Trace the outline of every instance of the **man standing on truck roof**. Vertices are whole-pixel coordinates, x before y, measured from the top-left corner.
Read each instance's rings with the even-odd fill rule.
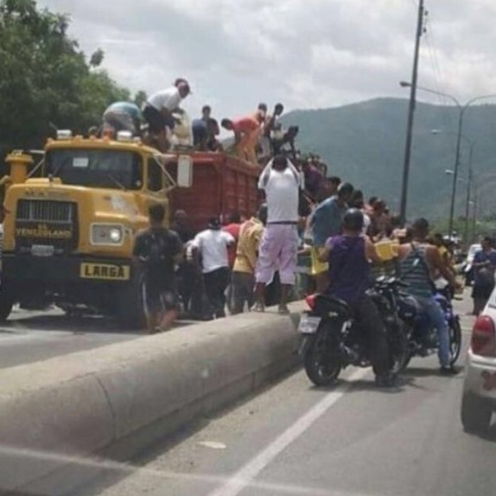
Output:
[[[279,103],[275,105],[273,113],[271,114],[266,113],[261,134],[259,141],[259,145],[261,150],[261,162],[265,164],[273,155],[272,150],[271,141],[272,133],[274,130],[279,118],[284,111],[283,104]]]
[[[255,164],[257,163],[256,146],[260,130],[260,126],[261,122],[257,120],[254,116],[247,116],[235,120],[225,119],[221,120],[221,126],[226,129],[234,132],[235,136],[235,144],[241,158]]]
[[[229,268],[227,247],[235,243],[235,238],[230,234],[221,230],[221,224],[219,218],[214,218],[209,221],[208,228],[197,235],[193,242],[193,246],[197,249],[198,253],[201,258],[201,265],[204,277],[205,291],[210,304],[212,314],[216,318],[221,318],[225,317],[226,298],[225,294],[229,280]]]
[[[181,101],[187,97],[191,93],[189,83],[183,79],[177,79],[172,87],[156,92],[150,96],[144,105],[143,111],[143,115],[149,127],[149,133],[157,137],[160,151],[166,152],[168,148],[166,128],[173,129],[176,121],[173,116],[173,112],[180,106]]]
[[[106,109],[103,115],[103,135],[110,133],[114,136],[121,131],[128,131],[134,136],[140,134],[143,117],[142,113],[138,106],[130,102],[120,101],[112,104]]]
[[[133,251],[133,257],[138,266],[143,267],[145,279],[144,278],[145,303],[147,314],[149,333],[167,331],[178,316],[179,304],[177,294],[175,275],[175,265],[183,259],[183,245],[177,233],[164,227],[165,210],[162,204],[152,204],[149,208],[150,227],[137,235]]]
[[[302,186],[301,174],[285,156],[279,155],[269,162],[261,175],[258,187],[265,192],[268,209],[268,215],[267,224],[260,245],[256,273],[256,291],[255,296],[256,302],[254,310],[259,311],[264,311],[264,288],[272,279],[276,270],[278,270],[281,284],[281,297],[278,311],[282,314],[289,314],[287,303],[290,290],[295,282],[298,246],[299,242],[298,233],[298,215],[299,193]]]
[[[194,145],[196,149],[204,151],[217,151],[221,146],[216,138],[220,133],[219,126],[217,120],[211,117],[211,107],[207,105],[202,108],[202,118],[193,120],[192,126]]]
[[[282,137],[278,138],[272,140],[272,144],[274,152],[274,154],[286,154],[292,157],[292,159],[296,159],[297,152],[295,145],[295,140],[299,132],[299,127],[292,124],[282,135]]]

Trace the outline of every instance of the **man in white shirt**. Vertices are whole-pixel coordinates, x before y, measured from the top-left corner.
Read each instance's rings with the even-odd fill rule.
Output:
[[[168,147],[167,140],[166,128],[173,129],[175,125],[175,120],[172,113],[179,108],[181,101],[187,97],[190,93],[190,87],[188,82],[183,79],[177,79],[172,87],[157,92],[151,95],[146,102],[143,109],[143,115],[149,127],[149,133],[157,137],[160,151],[166,152]]]
[[[256,271],[255,311],[264,311],[264,303],[263,299],[265,286],[272,280],[275,271],[278,270],[281,283],[281,297],[279,308],[280,314],[288,314],[287,300],[291,288],[294,284],[297,263],[298,239],[297,223],[299,218],[298,214],[299,192],[302,186],[302,175],[286,157],[278,155],[269,163],[261,174],[258,187],[265,191],[268,214],[267,224],[259,248],[259,254]]]
[[[199,233],[194,239],[193,244],[201,258],[201,265],[204,279],[205,291],[210,304],[212,313],[215,318],[221,318],[225,317],[225,312],[226,298],[225,294],[229,279],[230,272],[228,260],[228,252],[227,247],[235,243],[235,238],[230,234],[221,230],[221,225],[219,219],[215,218],[210,220],[209,224],[207,229]]]

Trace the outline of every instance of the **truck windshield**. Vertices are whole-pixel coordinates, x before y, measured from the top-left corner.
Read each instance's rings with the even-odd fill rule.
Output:
[[[142,184],[142,163],[140,155],[134,152],[117,150],[71,149],[64,150],[50,150],[46,156],[46,172],[60,178],[64,184],[87,186],[101,188],[107,188],[131,190],[141,189]]]

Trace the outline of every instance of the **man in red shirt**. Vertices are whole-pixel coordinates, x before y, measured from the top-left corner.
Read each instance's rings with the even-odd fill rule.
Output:
[[[241,225],[241,220],[240,216],[238,212],[232,212],[228,218],[228,224],[223,227],[223,231],[227,232],[235,239],[235,243],[232,244],[227,247],[228,253],[228,261],[231,273],[233,268],[236,257],[237,250],[237,246],[239,238]],[[229,285],[227,289],[227,305],[228,309],[232,314],[233,306],[233,295],[231,279],[230,277]]]
[[[236,242],[228,247],[228,255],[229,265],[232,269],[235,260],[237,247],[237,242],[239,237],[241,222],[241,218],[238,212],[232,212],[228,217],[228,224],[223,227],[223,231],[227,232],[235,238]]]
[[[239,151],[241,158],[253,163],[257,163],[256,150],[256,146],[261,128],[261,124],[254,116],[247,116],[235,120],[223,119],[221,122],[222,127],[235,133],[235,144]]]

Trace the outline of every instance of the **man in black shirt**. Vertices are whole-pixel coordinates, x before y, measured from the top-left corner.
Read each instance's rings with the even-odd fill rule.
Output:
[[[162,204],[154,204],[149,207],[150,228],[139,233],[136,238],[133,253],[136,263],[143,267],[144,272],[145,302],[149,329],[151,333],[165,331],[169,329],[176,318],[178,313],[178,301],[175,274],[175,265],[181,261],[183,256],[183,245],[177,233],[162,226],[166,212]]]
[[[188,246],[195,236],[195,231],[191,228],[187,212],[183,210],[177,210],[174,214],[172,221],[171,229],[177,233],[182,242],[185,247],[186,255],[185,259],[179,264],[179,268],[176,274],[177,278],[178,292],[181,297],[184,311],[189,317],[198,316],[202,313],[201,306],[202,308],[202,275],[192,257],[188,257]]]
[[[189,219],[187,212],[183,210],[177,210],[174,214],[172,221],[171,229],[177,233],[183,244],[185,244],[194,239],[196,233],[193,230],[190,226]]]

